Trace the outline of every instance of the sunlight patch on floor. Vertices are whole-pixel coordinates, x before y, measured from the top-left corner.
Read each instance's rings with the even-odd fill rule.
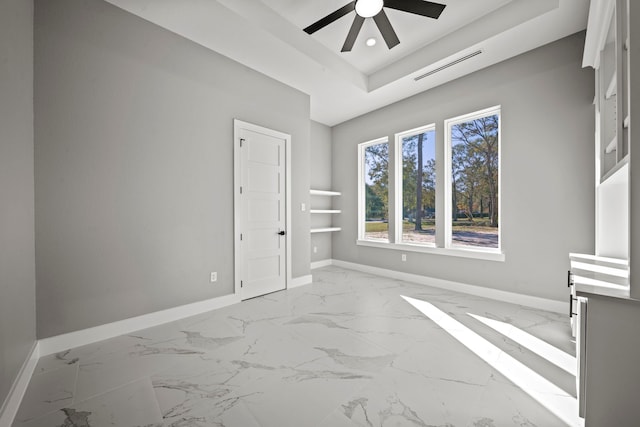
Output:
[[[470,316],[515,342],[523,346],[570,374],[576,377],[577,365],[576,358],[540,339],[511,324],[477,315],[470,313],[466,313]]]
[[[441,310],[426,301],[416,299],[409,297],[403,296],[401,297],[433,321],[475,354],[503,375],[513,383],[559,418],[568,426],[578,426],[578,406],[577,399],[508,354]]]

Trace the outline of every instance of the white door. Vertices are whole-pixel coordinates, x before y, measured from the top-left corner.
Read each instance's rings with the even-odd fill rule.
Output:
[[[286,214],[285,151],[287,136],[277,132],[240,122],[236,124],[236,182],[236,228],[236,288],[242,300],[284,289],[286,285]]]

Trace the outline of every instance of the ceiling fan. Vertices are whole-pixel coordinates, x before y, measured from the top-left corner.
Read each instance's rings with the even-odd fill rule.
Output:
[[[349,13],[355,10],[356,14],[341,51],[346,52],[351,51],[362,26],[365,18],[373,17],[374,21],[381,33],[389,49],[393,48],[400,43],[400,42],[383,8],[386,7],[435,19],[438,19],[446,5],[423,0],[354,0],[341,8],[303,29],[306,33],[312,34],[330,24]]]

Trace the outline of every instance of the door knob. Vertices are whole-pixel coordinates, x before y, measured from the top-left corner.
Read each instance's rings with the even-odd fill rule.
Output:
[[[282,236],[283,236],[287,233],[284,231],[279,231],[278,234]]]

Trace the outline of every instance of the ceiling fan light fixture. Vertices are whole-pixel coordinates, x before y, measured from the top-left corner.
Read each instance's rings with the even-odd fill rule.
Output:
[[[383,7],[423,16],[434,19],[438,19],[446,5],[425,0],[385,0],[352,0],[347,4],[303,29],[308,34],[312,34],[350,13],[355,12],[355,16],[343,45],[341,52],[350,52],[354,46],[366,18],[372,18],[388,48],[391,49],[401,43]]]
[[[378,14],[382,10],[383,6],[383,0],[358,0],[355,6],[355,10],[358,15],[364,18],[372,17]]]

